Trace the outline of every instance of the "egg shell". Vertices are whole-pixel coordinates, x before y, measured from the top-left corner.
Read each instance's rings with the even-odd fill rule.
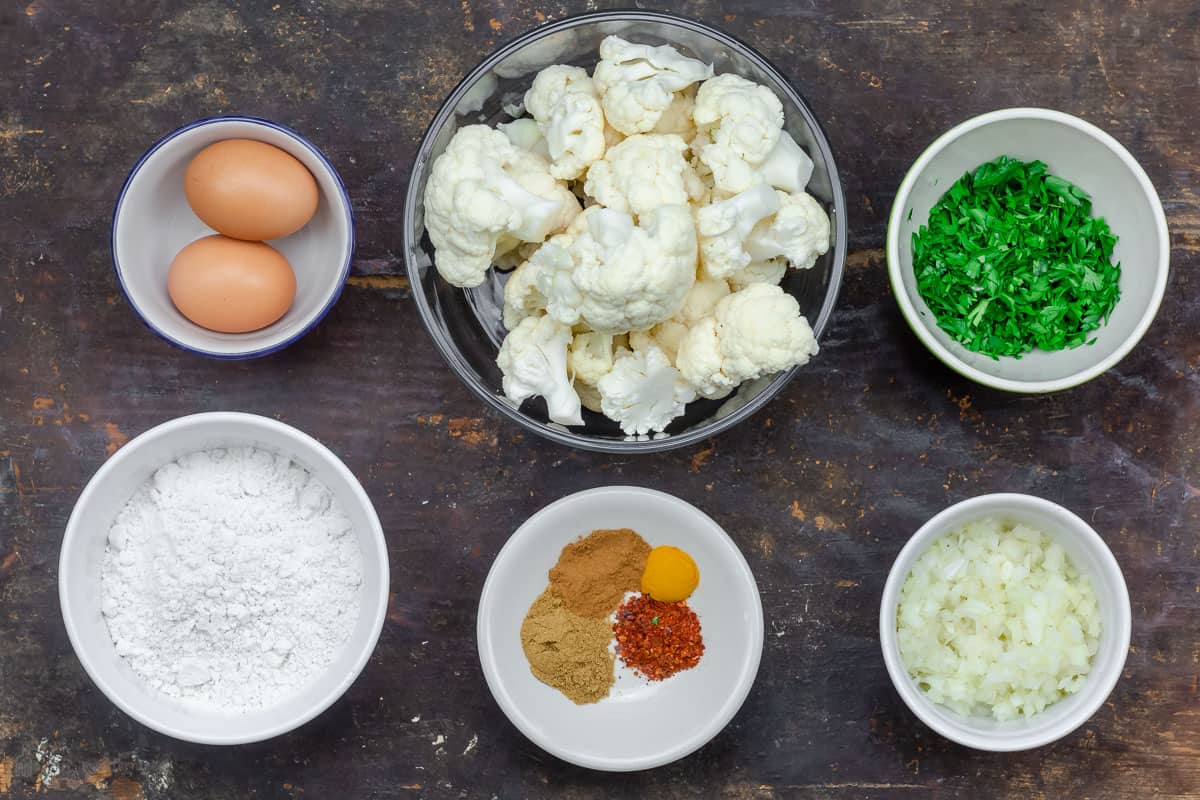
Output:
[[[261,329],[280,319],[292,304],[296,290],[296,279],[292,267],[283,255],[266,243],[242,241],[221,235],[212,235],[194,241],[178,253],[170,266],[167,283],[168,293],[178,310],[191,321],[210,330],[226,333],[243,333]]]
[[[319,194],[316,180],[301,162],[280,148],[262,142],[246,139],[229,139],[204,147],[189,163],[184,178],[185,195],[191,208],[204,223],[226,236],[246,240],[265,240],[281,238],[299,230],[312,218],[318,206]]]

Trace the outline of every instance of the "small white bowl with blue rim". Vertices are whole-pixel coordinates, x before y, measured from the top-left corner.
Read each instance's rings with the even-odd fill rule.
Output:
[[[112,260],[123,292],[142,321],[158,336],[186,351],[217,359],[247,359],[266,355],[287,347],[312,330],[336,302],[348,277],[354,245],[354,226],[350,199],[336,169],[316,146],[289,128],[267,120],[244,116],[224,116],[201,119],[171,132],[151,147],[137,162],[124,183],[114,209],[111,237]],[[190,242],[216,232],[195,216],[184,193],[184,174],[191,159],[206,146],[227,139],[253,139],[278,147],[299,160],[315,178],[320,195],[315,215],[300,231],[269,243],[287,258],[297,276],[296,298],[283,317],[263,329],[246,333],[219,333],[190,322],[172,303],[167,290],[167,274],[174,257]]]

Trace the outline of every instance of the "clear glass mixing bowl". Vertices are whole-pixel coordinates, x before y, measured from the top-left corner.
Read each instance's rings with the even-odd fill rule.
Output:
[[[511,119],[503,108],[519,104],[535,73],[550,64],[567,63],[593,69],[602,38],[615,34],[639,43],[672,45],[685,54],[713,64],[717,73],[734,72],[771,88],[781,98],[785,111],[785,128],[810,155],[816,167],[807,190],[824,204],[831,217],[833,240],[829,252],[810,270],[789,270],[782,284],[796,299],[819,339],[830,318],[842,280],[847,248],[845,200],[830,147],[813,113],[781,73],[749,46],[718,30],[692,20],[655,12],[593,12],[545,25],[501,47],[468,74],[440,108],[420,145],[407,193],[404,226],[404,252],[412,290],[422,320],[442,355],[462,380],[480,398],[533,433],[572,447],[612,453],[655,452],[689,445],[733,427],[765,405],[802,367],[741,385],[728,399],[695,401],[663,434],[637,439],[624,435],[614,421],[584,409],[585,425],[568,427],[548,421],[544,402],[537,397],[517,407],[501,393],[502,375],[494,360],[506,332],[502,323],[503,287],[508,275],[494,270],[480,287],[465,290],[448,285],[433,268],[434,251],[423,226],[423,197],[430,166],[460,127],[478,123],[493,124]]]

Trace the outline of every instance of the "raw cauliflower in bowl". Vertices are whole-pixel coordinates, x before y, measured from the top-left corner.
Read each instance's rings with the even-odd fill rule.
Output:
[[[684,55],[669,45],[651,46],[609,36],[602,41],[594,70],[559,63],[537,71],[510,123],[462,126],[432,165],[424,194],[425,226],[435,250],[434,265],[446,283],[463,288],[479,287],[492,269],[513,270],[504,285],[503,322],[508,332],[497,357],[505,395],[517,405],[537,395],[545,399],[551,421],[568,426],[582,425],[584,407],[614,420],[628,437],[661,433],[696,398],[721,399],[744,383],[804,364],[818,352],[815,337],[795,298],[778,286],[789,269],[809,269],[830,249],[830,219],[823,205],[805,191],[814,168],[811,158],[784,129],[784,108],[772,89]]]

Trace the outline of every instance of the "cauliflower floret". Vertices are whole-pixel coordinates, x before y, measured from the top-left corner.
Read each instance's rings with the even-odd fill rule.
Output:
[[[554,215],[550,218],[551,233],[565,229],[581,211],[581,205],[579,200],[565,183],[554,178],[550,173],[550,165],[544,158],[533,152],[517,148],[510,162],[511,172],[520,186],[537,196],[553,200],[556,204]],[[544,236],[532,243],[544,241]],[[532,240],[520,239],[525,243]]]
[[[760,261],[753,261],[744,267],[729,275],[727,280],[729,285],[735,292],[751,285],[760,283],[772,285],[779,285],[783,278],[788,267],[788,261],[782,258]]]
[[[454,286],[471,287],[481,284],[496,252],[498,242],[506,235],[518,241],[541,242],[552,232],[567,225],[579,211],[578,200],[549,174],[546,162],[534,154],[514,146],[503,133],[479,124],[461,128],[432,166],[424,197],[425,227],[435,248],[435,264],[441,276]]]
[[[696,134],[696,130],[692,115],[695,103],[696,88],[694,86],[675,94],[670,103],[650,132],[657,134],[677,134],[689,142]]]
[[[761,261],[784,257],[795,269],[808,269],[814,265],[818,257],[826,253],[830,245],[830,220],[820,203],[808,193],[789,194],[781,191],[777,193],[781,206],[772,219],[760,221],[746,239],[746,251],[754,261]]]
[[[583,68],[556,64],[546,68],[538,73],[524,99],[526,110],[535,120],[546,141],[551,161],[550,172],[556,179],[572,180],[581,175],[588,165],[602,157],[605,151],[605,120],[596,86]]]
[[[573,380],[573,385],[584,407],[598,413],[602,413],[601,396],[595,384],[613,368],[617,338],[611,334],[600,334],[589,331],[576,333],[568,352],[568,368]]]
[[[816,340],[795,299],[776,285],[755,284],[723,298],[715,307],[713,314],[692,326],[681,343],[676,362],[679,371],[701,396],[715,399],[725,397],[741,383],[805,363],[819,351]]]
[[[621,426],[622,431],[628,435],[643,435],[664,430],[671,421],[683,413],[686,405],[697,397],[695,391],[673,366],[665,352],[651,343],[646,348],[619,351],[612,369],[597,382],[602,412]]]
[[[696,211],[701,264],[705,276],[716,279],[725,279],[751,262],[751,257],[745,248],[745,242],[760,221],[776,213],[782,205],[774,189],[764,183],[759,184],[726,200],[715,202]]]
[[[646,132],[653,129],[673,101],[676,93],[713,75],[712,67],[700,61],[682,56],[676,49],[668,45],[655,47],[631,43],[616,36],[609,36],[603,40],[599,48],[600,60],[594,69],[593,78],[601,94],[605,117],[613,128],[627,135]]]
[[[760,180],[757,169],[768,157],[779,141],[784,120],[782,103],[770,89],[729,72],[711,78],[699,86],[692,116],[700,133],[693,145],[700,159],[712,170],[716,187],[724,192],[735,193],[744,191]]]
[[[533,396],[543,396],[547,402],[549,420],[566,425],[582,425],[580,398],[572,388],[567,369],[567,349],[572,337],[570,328],[547,316],[528,316],[505,337],[496,361],[503,374],[503,391],[509,399],[518,404]]]
[[[568,369],[575,381],[595,386],[601,378],[612,369],[614,362],[614,335],[594,332],[575,333],[568,351]]]
[[[697,254],[695,228],[687,205],[660,206],[642,217],[639,227],[628,214],[606,208],[589,209],[586,219],[587,229],[566,247],[554,240],[543,245],[530,261],[538,263],[537,286],[547,300],[547,313],[565,325],[586,324],[591,330],[602,333],[618,333],[646,329],[676,314],[695,281]]]
[[[640,216],[664,205],[685,205],[702,194],[704,188],[683,155],[688,146],[682,138],[673,134],[660,135],[638,134],[624,140],[607,151],[603,159],[592,164],[587,173],[584,190],[602,206]]]
[[[537,265],[528,260],[519,265],[508,278],[504,286],[503,323],[508,330],[513,330],[527,317],[535,315],[545,309],[546,299],[537,288]]]
[[[550,159],[549,147],[536,121],[531,118],[521,118],[508,123],[499,123],[496,127],[517,147],[532,152],[549,161]]]
[[[813,161],[786,131],[782,131],[777,143],[757,170],[764,180],[773,187],[789,193],[798,193],[804,191],[814,171]]]
[[[711,315],[718,302],[730,294],[729,286],[724,282],[717,280],[697,280],[692,288],[685,297],[684,301],[674,318],[686,325],[690,325],[703,318]]]
[[[642,348],[652,343],[660,347],[668,356],[672,364],[675,363],[680,343],[691,325],[710,315],[718,302],[730,293],[729,285],[723,280],[699,279],[685,297],[680,309],[672,318],[657,325],[648,331],[630,333],[630,344],[635,349]]]

